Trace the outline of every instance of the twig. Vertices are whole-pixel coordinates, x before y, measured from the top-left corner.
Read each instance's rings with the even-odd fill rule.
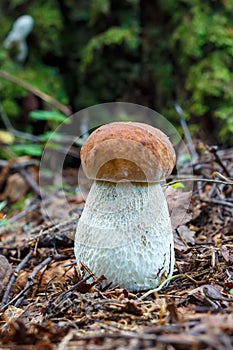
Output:
[[[24,258],[18,265],[15,269],[11,277],[9,282],[2,299],[2,305],[1,303],[2,308],[5,306],[8,300],[9,296],[10,293],[13,285],[18,275],[18,274],[21,270],[26,264],[28,262],[32,255],[33,251],[29,251],[29,252]]]
[[[212,175],[213,178],[219,177],[225,181],[230,182],[228,183],[233,184],[233,180],[230,180],[217,171],[215,171]]]
[[[27,161],[21,162],[14,161],[14,159],[9,161],[1,159],[0,160],[0,167],[6,167],[8,164],[11,170],[12,169],[14,171],[18,171],[20,167],[28,168],[29,167],[34,166],[38,164],[36,161],[31,159]]]
[[[15,306],[18,307],[21,303],[27,294],[30,288],[34,285],[34,281],[33,280],[39,271],[50,262],[53,258],[54,257],[49,257],[46,259],[40,264],[34,270],[30,276],[29,275],[28,281],[24,289],[9,302],[3,306],[2,305],[2,310],[8,309],[7,308],[8,306],[14,304],[15,302]]]
[[[0,113],[2,117],[3,122],[7,130],[17,137],[22,138],[28,140],[30,140],[34,142],[38,142],[39,140],[39,138],[37,136],[33,135],[20,131],[16,130],[11,123],[8,117],[3,108],[2,104],[0,102]]]
[[[88,272],[88,274],[92,276],[95,281],[97,281],[97,278],[94,273],[90,270],[86,264],[83,264],[85,263],[81,261],[80,264],[81,265],[80,269]]]
[[[12,224],[21,219],[29,213],[35,210],[36,210],[41,207],[41,204],[39,200],[39,203],[35,204],[29,203],[27,207],[21,212],[10,218],[8,220],[9,223]],[[49,197],[43,201],[43,205],[45,205],[51,201],[51,197],[50,199]],[[32,200],[35,201],[35,199]]]
[[[18,294],[11,300],[1,308],[1,311],[3,311],[7,309],[8,307],[8,306],[12,305],[25,293],[29,290],[31,286],[28,286],[26,287]]]
[[[69,289],[66,291],[62,292],[59,296],[60,297],[65,295],[70,292],[75,290],[82,284],[89,280],[89,279],[94,277],[94,274],[93,273],[89,275],[84,278],[80,281],[78,282]]]
[[[11,225],[12,224],[21,219],[29,213],[39,208],[40,206],[40,204],[32,204],[34,205],[29,205],[21,212],[20,212],[14,216],[8,219],[8,221]]]
[[[70,108],[62,104],[58,101],[47,94],[43,92],[37,88],[34,87],[30,84],[12,75],[7,72],[0,70],[0,77],[1,77],[18,85],[29,91],[35,95],[39,97],[46,102],[52,105],[61,111],[67,116],[68,116],[72,113],[71,112]]]
[[[233,203],[231,203],[227,201],[221,200],[223,201],[216,199],[202,199],[201,197],[200,201],[207,203],[219,204],[220,205],[227,206],[233,208]]]
[[[93,278],[93,277],[95,275],[91,274],[82,279],[74,285],[69,289],[65,291],[60,293],[54,300],[48,302],[46,309],[49,310],[50,306],[54,312],[54,306],[56,310],[57,306],[59,309],[59,305],[62,304],[62,303],[64,299],[68,299],[71,294],[72,296],[72,292],[76,290],[79,286],[86,282],[88,279]],[[50,316],[48,315],[52,313],[46,312],[47,316]],[[96,283],[95,281],[92,285],[95,285]],[[91,287],[93,286],[89,286]]]
[[[156,341],[158,338],[158,336],[153,334],[140,333],[125,331],[121,332],[111,333],[104,332],[96,334],[97,333],[93,334],[84,335],[80,336],[79,334],[77,337],[75,329],[71,331],[72,337],[71,336],[69,340],[76,341],[90,340],[99,339],[99,340],[107,338],[112,339],[131,339]]]
[[[31,238],[28,240],[27,241],[28,244],[32,244],[34,242],[38,240],[42,237],[48,234],[50,235],[53,233],[57,231],[59,231],[63,228],[73,223],[77,224],[78,221],[80,216],[77,216],[70,218],[65,221],[58,223],[48,228],[43,231],[43,229],[39,230],[40,232],[35,237]],[[34,230],[30,232],[30,234],[34,234]],[[36,229],[35,231],[36,233],[38,229]]]
[[[144,299],[150,295],[159,291],[168,283],[171,281],[175,280],[175,279],[187,277],[183,274],[177,274],[179,275],[175,275],[168,278],[163,281],[157,288],[149,290],[149,291],[143,294],[143,295],[139,298],[143,300]]]
[[[186,122],[184,117],[182,108],[176,103],[175,102],[174,106],[177,113],[179,117],[180,121],[180,123],[182,127],[186,141],[187,141],[187,145],[192,157],[192,163],[194,163],[198,158],[197,152],[196,151],[193,145],[192,139]]]
[[[48,257],[43,261],[35,268],[31,274],[28,279],[28,281],[24,289],[24,292],[20,298],[19,297],[17,301],[15,304],[16,308],[17,306],[18,308],[27,295],[29,290],[34,284],[34,279],[38,273],[39,273],[41,269],[50,263],[54,258],[53,256],[51,257],[52,256]]]
[[[46,196],[44,192],[38,185],[32,176],[21,166],[20,168],[19,166],[19,173],[21,174],[25,181],[36,194],[41,198]]]
[[[227,339],[226,343],[218,340],[217,336],[211,337],[206,335],[207,331],[206,327],[201,329],[202,331],[192,334],[190,330],[182,332],[183,336],[177,336],[177,333],[174,334],[172,331],[172,324],[170,328],[171,330],[158,335],[156,334],[148,334],[144,332],[141,333],[137,332],[131,332],[127,331],[111,333],[107,333],[107,332],[95,334],[83,335],[76,335],[73,329],[73,337],[71,337],[72,342],[78,341],[91,340],[118,339],[134,339],[140,341],[148,341],[153,342],[152,348],[170,348],[168,347],[179,349],[190,349],[194,348],[199,349],[199,348],[220,349],[231,348],[231,340],[230,335]],[[135,346],[137,348],[144,348],[144,346],[140,346],[140,343]],[[66,343],[65,349],[68,349],[68,343]],[[78,348],[78,344],[76,344],[76,348]],[[181,326],[180,328],[182,330],[184,329]],[[220,337],[221,341],[223,339]]]
[[[158,326],[159,331],[163,334],[157,334],[158,332],[156,331],[152,333],[129,331],[125,331],[109,333],[105,332],[83,335],[77,334],[76,330],[71,330],[72,336],[73,337],[69,337],[69,341],[72,340],[72,342],[78,341],[91,340],[118,339],[134,339],[140,341],[150,341],[155,342],[156,345],[161,344],[172,346],[174,345],[175,348],[184,348],[193,347],[193,345],[197,346],[203,343],[208,345],[208,340],[204,334],[202,338],[200,333],[198,340],[195,336],[190,334],[189,332],[185,332],[185,337],[177,337],[177,333],[180,333],[183,328],[182,326],[172,324],[168,326],[163,328]],[[66,343],[66,349],[68,349],[68,343]],[[136,348],[141,348],[139,344]],[[165,330],[163,333],[164,328]],[[78,347],[78,345],[75,346]]]
[[[233,181],[232,180],[224,181],[212,179],[204,178],[192,177],[188,177],[186,178],[178,178],[177,180],[173,180],[163,185],[163,186],[170,185],[168,186],[175,184],[179,182],[187,182],[191,181],[195,182],[206,182],[220,184],[229,185],[233,185]]]
[[[215,146],[209,147],[207,146],[208,151],[212,153],[214,156],[216,161],[221,167],[224,171],[227,176],[230,177],[230,174],[228,170],[223,163],[220,158],[218,154],[217,155],[218,148]]]

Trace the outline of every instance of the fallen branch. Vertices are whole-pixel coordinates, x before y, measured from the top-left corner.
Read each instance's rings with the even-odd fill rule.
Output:
[[[228,177],[230,177],[230,173],[226,167],[223,163],[221,159],[217,153],[218,149],[218,147],[214,146],[211,147],[207,146],[208,151],[214,155],[216,163],[220,165],[220,166]]]
[[[182,177],[175,180],[173,180],[163,185],[164,186],[170,186],[177,183],[182,182],[206,182],[220,184],[229,185],[233,185],[233,181],[231,180],[224,180],[226,181],[211,179],[206,178],[192,177],[186,177],[182,178]],[[225,179],[227,179],[226,177]]]
[[[14,270],[9,282],[2,299],[2,303],[1,305],[2,309],[5,309],[5,307],[8,301],[9,295],[11,291],[13,285],[18,276],[18,274],[30,259],[32,255],[33,251],[29,251],[29,252]]]
[[[26,133],[15,129],[11,123],[10,120],[5,112],[5,111],[2,106],[0,102],[0,113],[2,117],[3,122],[7,130],[15,136],[21,138],[35,142],[38,142],[39,140],[39,138],[37,136]],[[0,72],[1,74],[1,70]]]
[[[233,203],[223,200],[220,200],[212,198],[210,199],[200,199],[201,202],[216,204],[231,207],[229,208],[233,208]]]
[[[14,76],[7,72],[0,70],[0,77],[1,77],[18,85],[22,87],[40,98],[46,102],[52,105],[56,108],[58,109],[67,116],[68,116],[72,113],[71,112],[70,108],[62,104],[58,101],[47,94],[43,92],[37,88],[34,87],[30,84]]]
[[[24,293],[21,294],[23,295],[17,298],[18,299],[15,304],[16,308],[17,306],[18,308],[27,295],[29,290],[33,285],[34,287],[34,279],[38,273],[39,273],[41,269],[48,265],[54,258],[54,257],[49,256],[51,257],[48,257],[43,261],[35,268],[31,274],[28,279],[28,281],[24,289]]]

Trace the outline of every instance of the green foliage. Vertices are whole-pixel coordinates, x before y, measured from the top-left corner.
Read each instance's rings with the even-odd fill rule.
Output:
[[[7,204],[7,202],[6,201],[2,201],[1,203],[0,201],[0,211],[2,211]]]
[[[4,218],[5,219],[1,219],[0,223],[0,227],[5,226],[11,227],[9,226],[11,226],[10,222],[6,219]]]
[[[55,123],[54,127],[59,126],[59,124],[63,123],[63,122],[67,124],[69,123],[69,119],[64,115],[58,111],[49,111],[39,110],[35,110],[31,112],[30,111],[30,115],[33,119],[38,120],[49,121]]]
[[[201,2],[196,0],[187,2],[187,8],[176,15],[177,28],[173,33],[171,44],[174,52],[179,50],[179,55],[175,57],[180,70],[180,75],[183,77],[182,88],[188,90],[185,94],[186,106],[190,114],[201,117],[207,114],[215,117],[217,129],[221,129],[219,135],[224,142],[231,139],[233,135],[233,106],[232,101],[233,95],[232,84],[233,78],[232,69],[233,47],[233,31],[232,27],[233,15],[233,3],[229,1],[214,4],[210,1]]]
[[[5,71],[19,78],[24,81],[34,85],[38,89],[46,93],[51,94],[51,91],[53,91],[55,96],[62,102],[67,102],[66,97],[64,91],[62,91],[62,85],[59,77],[55,69],[44,65],[39,62],[38,61],[37,65],[33,58],[30,66],[29,64],[22,69],[20,69],[12,62],[7,59],[3,62],[1,67],[3,71]],[[18,114],[19,110],[19,106],[17,102],[20,98],[26,97],[29,92],[22,87],[9,81],[1,79],[0,82],[0,87],[2,102],[5,110],[8,115],[14,118]],[[37,69],[34,69],[36,65]]]
[[[35,24],[32,33],[27,41],[29,46],[29,57],[25,65],[21,66],[10,59],[6,50],[0,45],[0,62],[1,70],[5,71],[31,84],[36,88],[56,98],[63,103],[67,103],[67,99],[57,68],[44,64],[43,59],[43,55],[47,55],[51,51],[57,54],[61,53],[60,47],[59,34],[62,27],[60,12],[56,5],[56,1],[34,1],[32,6],[28,7],[28,13],[34,18]],[[7,80],[0,78],[0,85],[1,102],[5,111],[12,121],[17,120],[20,115],[20,107],[18,101],[22,98],[27,96],[28,92],[22,87]],[[5,16],[2,15],[1,20],[0,42],[2,43],[12,27],[13,21],[11,12],[13,9],[14,19],[21,15],[20,5],[26,2],[14,0],[9,8],[3,2],[0,6],[0,13],[3,5],[2,11]],[[43,6],[43,12],[40,11]]]
[[[175,189],[184,188],[185,188],[184,184],[182,182],[179,182],[175,183],[170,185],[170,186]]]
[[[38,144],[16,144],[10,146],[11,150],[18,156],[22,156],[25,155],[37,157],[41,156],[43,151],[42,145]]]
[[[29,192],[20,199],[15,202],[16,203],[11,204],[10,209],[8,213],[9,214],[13,213],[17,211],[21,211],[25,208],[26,204],[26,201],[31,199],[33,196],[33,194]],[[12,225],[9,223],[8,221],[8,225]]]
[[[221,120],[223,121],[223,123],[220,131],[219,134],[222,140],[227,141],[230,136],[232,139],[233,131],[233,106],[232,102],[228,104],[230,105],[223,105],[216,109],[215,115]]]
[[[119,45],[117,46],[125,45],[129,50],[133,50],[137,49],[139,43],[138,36],[137,32],[133,29],[129,28],[111,27],[103,33],[99,34],[100,35],[94,37],[88,42],[83,51],[81,59],[81,64],[80,69],[83,73],[94,60],[95,58],[95,53],[101,50],[106,46]]]
[[[8,1],[2,0],[0,7],[0,17],[1,23],[0,42],[3,42],[11,27],[14,19],[26,12],[34,18],[35,22],[34,28],[27,41],[29,46],[29,55],[26,62],[21,66],[17,65],[9,56],[4,48],[0,46],[0,61],[1,69],[29,83],[63,103],[72,106],[74,112],[81,109],[98,103],[120,101],[135,102],[155,109],[174,122],[178,122],[174,106],[175,100],[182,106],[191,125],[191,130],[198,130],[192,124],[193,117],[202,126],[202,121],[211,118],[216,126],[214,131],[219,140],[231,144],[233,132],[233,91],[232,87],[233,77],[232,69],[233,47],[233,1],[170,0],[157,2],[150,0],[142,3],[137,0],[130,0],[113,2],[109,0],[63,0],[62,2],[41,0],[33,0],[29,1],[17,0]],[[1,102],[8,116],[13,122],[24,118],[20,102],[22,98],[28,96],[28,92],[22,87],[4,79],[0,79]],[[36,111],[33,115],[33,119],[46,121],[46,132],[50,132],[64,119],[53,112]],[[25,131],[31,132],[29,117]],[[43,101],[41,109],[48,109],[48,105]],[[46,140],[49,134],[40,135],[41,140]]]
[[[43,56],[43,55],[51,52],[57,55],[62,55],[62,43],[60,40],[60,34],[63,28],[62,25],[62,18],[59,9],[55,0],[45,1],[47,0],[39,1],[33,1],[33,4],[30,8],[28,13],[35,19],[35,23],[34,30],[32,33],[32,38],[36,41],[34,49],[37,49],[39,54]]]
[[[52,131],[46,131],[48,132],[44,132],[43,134],[38,136],[40,142],[46,142],[50,141],[50,148],[57,149],[59,148],[58,145],[64,138],[64,134]],[[48,145],[45,146],[48,147]]]
[[[89,24],[92,26],[96,23],[98,18],[101,14],[105,14],[106,15],[109,13],[110,9],[110,1],[108,0],[92,0],[90,1],[89,14]]]

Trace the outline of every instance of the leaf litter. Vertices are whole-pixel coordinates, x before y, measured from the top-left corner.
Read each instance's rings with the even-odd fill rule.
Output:
[[[1,218],[7,217],[9,224],[1,227],[0,238],[0,349],[36,349],[40,350],[55,349],[153,349],[163,350],[180,349],[233,349],[233,193],[232,183],[233,171],[233,150],[217,150],[206,147],[206,151],[200,155],[193,167],[193,179],[194,189],[191,195],[191,207],[186,207],[190,193],[178,188],[165,190],[173,223],[176,257],[176,263],[174,275],[178,277],[158,291],[142,299],[143,294],[117,287],[111,288],[111,281],[106,281],[105,276],[95,276],[84,263],[79,271],[76,265],[73,250],[73,238],[77,221],[82,211],[83,201],[73,195],[68,196],[71,212],[64,214],[63,221],[54,215],[53,221],[49,221],[41,209],[37,191],[35,171],[29,171],[31,165],[35,170],[35,165],[28,160],[20,161],[20,167],[12,167],[13,163],[3,164],[1,170],[2,188],[1,198],[8,204],[1,209]],[[11,205],[6,196],[7,180],[6,174],[12,175],[22,173],[27,172],[24,190],[34,192],[35,197],[30,199],[23,210],[6,215]],[[48,204],[56,214],[55,206],[58,197],[62,208],[62,198],[57,190],[48,199]],[[184,170],[184,177],[189,168]],[[70,181],[71,174],[66,174]]]

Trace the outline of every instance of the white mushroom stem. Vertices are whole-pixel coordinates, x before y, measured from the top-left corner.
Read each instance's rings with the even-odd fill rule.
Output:
[[[16,50],[16,55],[15,59],[19,62],[23,62],[26,58],[28,53],[28,47],[26,41],[27,36],[29,35],[33,28],[34,22],[33,18],[29,15],[24,15],[17,18],[17,19],[14,23],[12,29],[9,33],[4,41],[3,46],[8,50],[12,50],[12,49]]]
[[[172,229],[166,200],[161,187],[159,183],[150,184],[122,182],[117,183],[100,181],[94,181],[87,199],[85,207],[78,224],[75,239],[75,253],[78,264],[82,261],[98,276],[104,274],[108,281],[127,289],[138,290],[143,290],[155,287],[161,283],[162,279],[172,275],[174,264],[174,249]]]

